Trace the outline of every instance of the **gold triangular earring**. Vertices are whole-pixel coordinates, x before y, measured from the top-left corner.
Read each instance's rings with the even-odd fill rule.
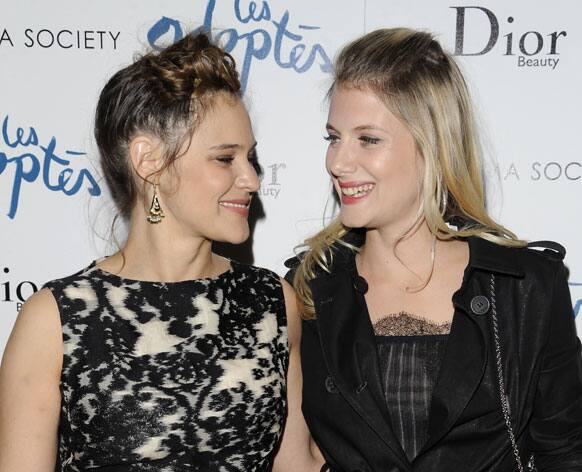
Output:
[[[160,223],[165,216],[160,204],[159,199],[157,192],[157,186],[154,182],[153,187],[153,196],[148,215],[146,219],[149,223],[154,224]]]

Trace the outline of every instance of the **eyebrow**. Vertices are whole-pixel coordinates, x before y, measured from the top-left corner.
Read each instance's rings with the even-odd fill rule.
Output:
[[[210,147],[211,150],[225,150],[242,149],[243,145],[239,144],[229,143],[225,143],[223,144],[222,144]],[[251,147],[249,151],[249,152],[255,150],[258,144],[256,141]]]
[[[386,132],[387,131],[382,128],[372,124],[363,124],[365,125],[361,125],[354,128],[355,131],[370,130],[377,130]],[[326,124],[326,129],[330,129],[339,133],[340,132],[329,123]]]

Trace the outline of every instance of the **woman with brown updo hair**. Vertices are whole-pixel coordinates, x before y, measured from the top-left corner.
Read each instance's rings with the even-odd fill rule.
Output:
[[[5,351],[0,374],[0,471],[8,472],[64,471],[104,470],[109,472],[270,471],[282,433],[286,409],[299,410],[295,403],[287,405],[285,396],[289,349],[296,360],[297,315],[291,287],[270,271],[225,259],[211,252],[212,242],[242,243],[249,235],[248,216],[252,195],[260,188],[256,170],[256,145],[249,118],[241,99],[240,85],[233,58],[201,34],[187,37],[159,53],[150,52],[115,74],[102,90],[96,111],[95,132],[105,178],[121,216],[128,220],[129,232],[126,243],[116,254],[93,263],[76,274],[48,283],[23,306]],[[293,424],[285,436],[293,437]]]

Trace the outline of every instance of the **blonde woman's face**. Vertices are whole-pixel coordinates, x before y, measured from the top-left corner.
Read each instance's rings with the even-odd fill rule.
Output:
[[[354,228],[382,229],[386,227],[406,229],[414,223],[419,209],[422,177],[424,170],[423,159],[417,151],[412,134],[407,129],[372,91],[341,87],[332,92],[327,128],[329,145],[326,156],[326,165],[341,203],[341,221],[346,226]]]

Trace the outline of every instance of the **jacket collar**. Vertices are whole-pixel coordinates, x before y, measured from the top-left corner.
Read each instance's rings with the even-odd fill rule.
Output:
[[[518,261],[518,252],[510,248],[499,245],[479,237],[467,237],[470,255],[466,273],[476,269],[488,272],[508,275],[521,278],[525,273]],[[345,270],[352,271],[355,265],[353,249],[337,242],[331,248],[329,253],[332,261],[329,272],[317,269],[318,277],[333,277],[337,270]],[[351,229],[341,240],[354,247],[358,248],[362,246],[365,240],[365,232],[358,229]],[[300,254],[285,261],[285,266],[291,269],[299,265],[301,258]]]
[[[487,272],[503,274],[522,278],[525,274],[519,263],[518,256],[518,252],[511,248],[499,245],[479,237],[471,237],[466,240],[469,242],[470,256],[468,268],[482,270]]]

